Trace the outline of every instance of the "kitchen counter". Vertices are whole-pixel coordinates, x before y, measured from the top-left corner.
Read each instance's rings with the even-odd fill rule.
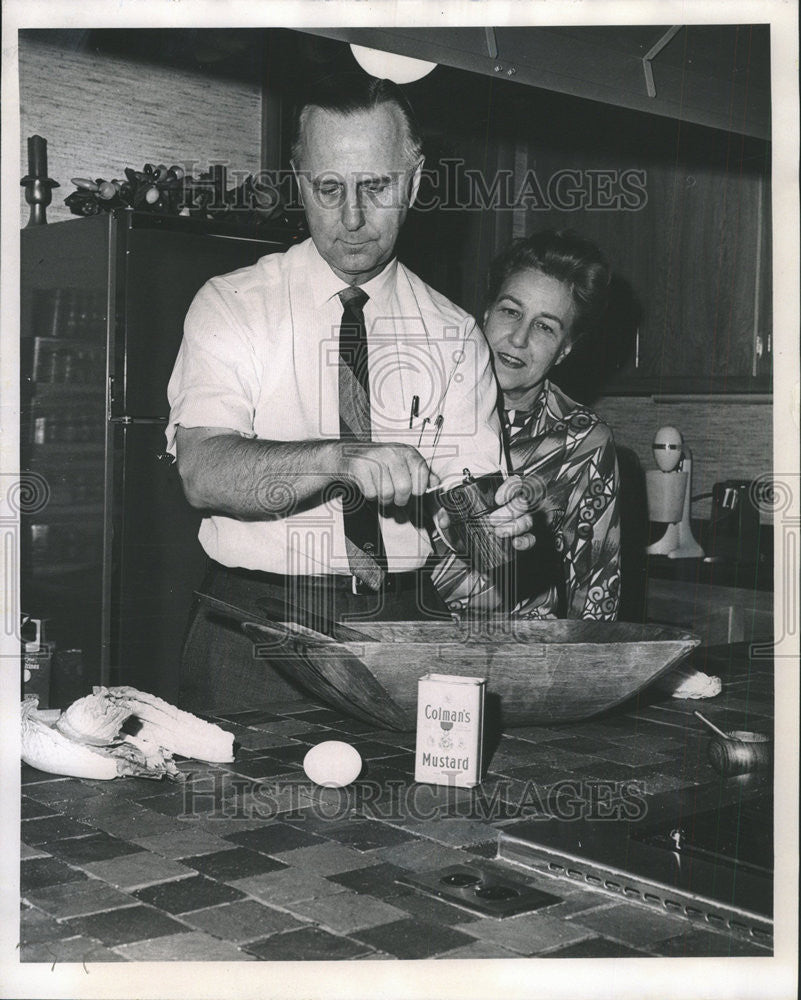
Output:
[[[736,779],[722,779],[707,762],[707,734],[691,713],[698,707],[721,728],[771,731],[773,710],[772,662],[749,659],[743,645],[695,650],[698,669],[723,677],[723,695],[703,703],[673,699],[653,689],[603,717],[571,726],[518,728],[492,738],[484,780],[478,789],[450,789],[413,782],[414,735],[380,731],[308,700],[214,718],[236,735],[236,762],[222,766],[180,761],[184,784],[127,778],[108,782],[63,778],[22,767],[21,960],[25,963],[190,960],[241,961],[272,960],[769,955],[768,945],[694,924],[682,917],[499,860],[498,834],[526,823],[568,782],[574,803],[598,801],[598,788],[634,788],[644,797],[693,788],[728,799],[737,796]],[[396,880],[464,864],[495,878],[511,878],[549,895],[540,909],[499,919],[436,899]],[[359,780],[344,790],[310,786],[300,766],[309,746],[332,738],[354,744],[366,763]]]
[[[662,579],[698,585],[732,588],[756,594],[773,591],[773,558],[762,558],[759,563],[741,564],[723,560],[708,561],[694,558],[670,559],[666,556],[648,556],[646,567],[646,574],[649,579]]]
[[[692,582],[679,578],[673,579],[650,576],[647,581],[647,621],[679,625],[699,635],[707,646],[751,642],[769,645],[773,639],[774,619],[773,591],[748,589],[714,584],[696,580]]]

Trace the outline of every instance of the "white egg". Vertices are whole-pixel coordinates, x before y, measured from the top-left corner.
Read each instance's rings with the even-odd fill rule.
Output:
[[[314,783],[323,787],[343,787],[354,781],[358,776],[362,768],[362,758],[356,749],[349,744],[339,741],[326,741],[311,748],[304,757],[303,768],[308,778]]]

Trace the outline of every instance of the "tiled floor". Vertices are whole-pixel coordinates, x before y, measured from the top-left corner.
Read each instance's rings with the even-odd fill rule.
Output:
[[[531,783],[542,793],[565,777],[640,780],[649,791],[721,780],[708,765],[689,702],[629,705],[625,714],[561,729],[533,727],[502,736],[481,787],[473,791],[415,785],[410,735],[381,732],[312,702],[292,702],[219,720],[235,733],[240,748],[235,763],[219,767],[184,761],[185,785],[130,779],[106,782],[60,778],[23,766],[21,959],[26,962],[105,961],[481,958],[534,956],[595,957],[770,954],[766,949],[572,885],[514,869],[514,875],[559,897],[554,905],[499,921],[430,897],[397,882],[396,877],[464,862],[509,874],[511,866],[495,860],[498,829],[537,812]],[[362,752],[366,766],[360,779],[346,790],[319,789],[308,782],[299,766],[309,746],[329,738],[348,740]],[[747,688],[733,675],[736,697],[747,697],[752,716],[770,701],[770,680],[753,674]],[[706,714],[725,728],[741,711],[723,700],[707,705]]]

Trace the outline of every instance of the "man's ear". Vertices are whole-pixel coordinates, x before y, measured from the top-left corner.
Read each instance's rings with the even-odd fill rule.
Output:
[[[415,167],[410,181],[409,192],[409,207],[411,208],[416,199],[421,178],[425,157],[421,156]]]

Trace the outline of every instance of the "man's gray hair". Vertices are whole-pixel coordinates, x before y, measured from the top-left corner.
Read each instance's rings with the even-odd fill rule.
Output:
[[[343,73],[327,77],[319,82],[302,106],[298,115],[291,152],[292,160],[296,167],[300,167],[304,151],[306,122],[312,109],[317,108],[339,115],[346,116],[371,110],[382,105],[395,106],[405,124],[405,134],[403,138],[403,157],[410,168],[416,165],[422,155],[422,141],[413,109],[398,85],[388,79],[379,79],[359,73]]]

